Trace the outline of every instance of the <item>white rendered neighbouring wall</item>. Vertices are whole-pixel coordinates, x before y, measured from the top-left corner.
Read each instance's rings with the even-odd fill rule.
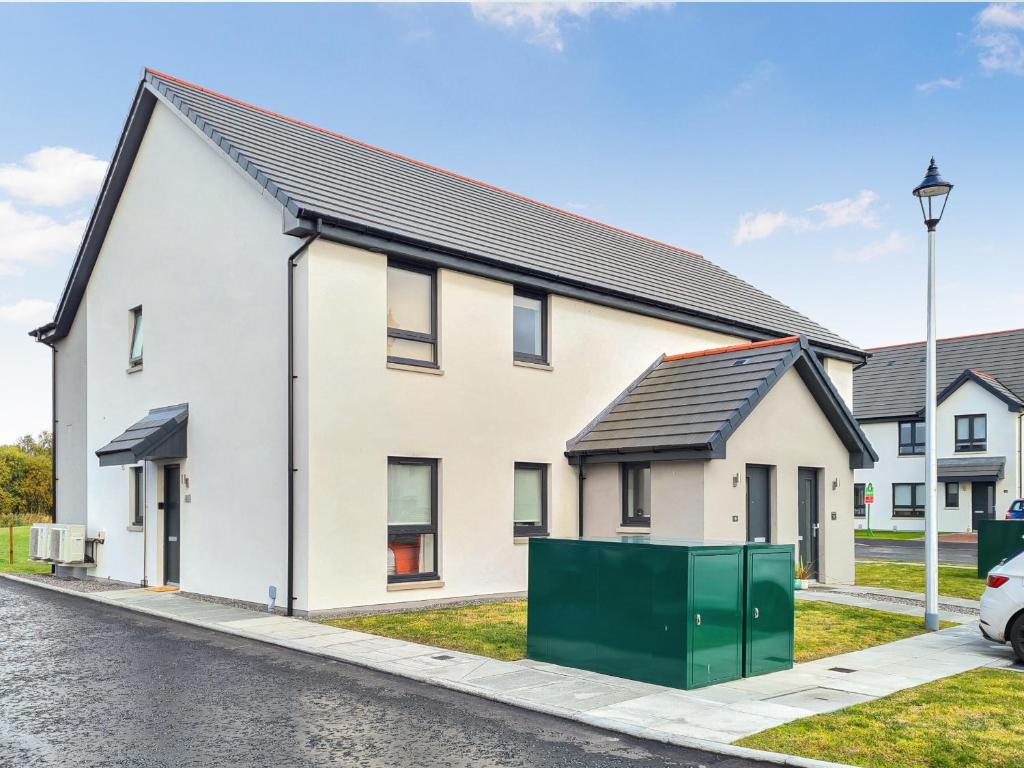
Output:
[[[283,597],[285,586],[287,493],[286,258],[299,241],[281,233],[281,208],[176,113],[158,102],[93,272],[80,313],[87,317],[88,354],[88,433],[83,445],[88,478],[88,534],[104,531],[107,542],[98,548],[97,576],[139,582],[143,574],[143,533],[129,530],[128,470],[100,466],[93,452],[156,407],[188,402],[188,460],[180,463],[190,485],[181,488],[181,589],[254,601],[265,601],[268,585],[275,584]],[[149,583],[162,582],[162,514],[158,509],[158,466],[148,465],[146,503]],[[142,371],[127,373],[131,308],[142,305],[144,322],[144,365]]]
[[[1006,457],[1005,476],[995,484],[995,501],[997,517],[1001,517],[1019,490],[1019,414],[1008,410],[1006,403],[973,381],[967,381],[938,406],[936,421],[937,458]],[[892,517],[892,483],[923,483],[925,478],[924,455],[899,456],[898,421],[864,423],[862,428],[880,457],[873,470],[856,470],[856,483],[873,483],[876,502],[871,506],[870,523],[872,528],[882,530],[924,530],[924,518]],[[972,484],[967,481],[960,483],[959,506],[951,509],[945,506],[944,483],[938,484],[938,528],[944,532],[960,532],[972,529]],[[955,449],[955,416],[986,414],[987,442],[986,451],[957,453]],[[860,528],[867,528],[867,518],[857,518],[856,525]]]

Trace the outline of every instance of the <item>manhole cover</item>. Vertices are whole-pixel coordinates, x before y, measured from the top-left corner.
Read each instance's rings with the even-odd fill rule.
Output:
[[[841,673],[852,673],[858,671],[850,668],[838,667],[833,667],[829,670]]]
[[[437,655],[432,657],[433,659],[438,660],[450,660],[454,658],[453,656],[449,655],[441,654],[443,655]]]

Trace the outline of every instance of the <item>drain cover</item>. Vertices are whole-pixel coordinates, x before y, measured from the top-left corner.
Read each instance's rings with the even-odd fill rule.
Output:
[[[841,673],[852,673],[858,671],[850,668],[838,667],[833,667],[829,670]]]
[[[443,655],[437,655],[432,657],[433,659],[438,660],[450,660],[454,658],[454,657],[450,655],[446,655],[442,654]]]

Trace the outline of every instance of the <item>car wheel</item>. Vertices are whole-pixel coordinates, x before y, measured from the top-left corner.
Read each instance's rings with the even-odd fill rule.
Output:
[[[1019,661],[1024,662],[1024,613],[1018,615],[1010,627],[1008,635],[1008,639],[1015,655]]]

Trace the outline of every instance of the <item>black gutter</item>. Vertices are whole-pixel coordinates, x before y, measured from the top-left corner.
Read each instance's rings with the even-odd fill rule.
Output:
[[[581,539],[584,534],[584,494],[585,468],[585,458],[581,455],[578,467],[578,535]]]
[[[297,266],[296,260],[311,244],[321,236],[320,231],[321,224],[317,220],[315,233],[305,239],[302,243],[287,259],[287,335],[288,403],[287,410],[288,430],[287,443],[288,457],[287,482],[288,490],[287,513],[287,591],[286,616],[293,616],[293,603],[296,598],[294,591],[294,476],[297,471],[294,460],[294,382],[296,377],[294,371],[294,270]]]

